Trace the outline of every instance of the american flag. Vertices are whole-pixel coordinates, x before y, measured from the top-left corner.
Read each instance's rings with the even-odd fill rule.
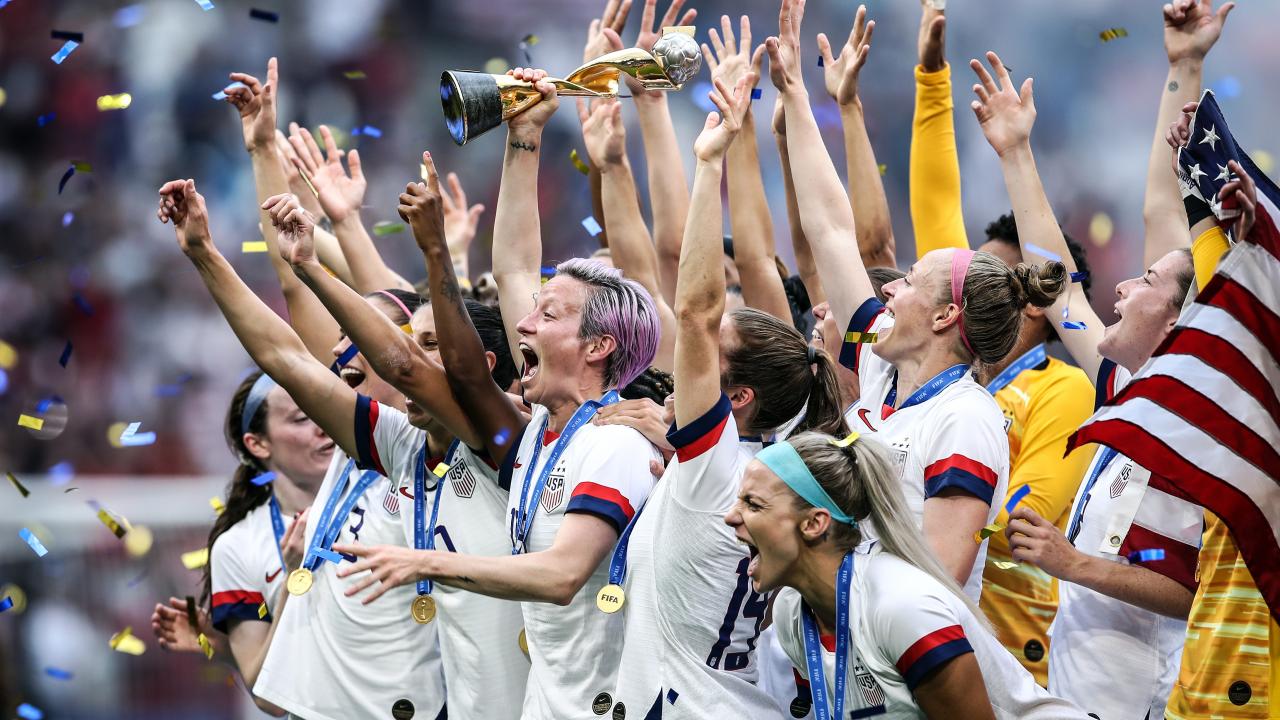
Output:
[[[1171,491],[1215,513],[1227,524],[1274,618],[1280,619],[1280,311],[1280,235],[1272,218],[1279,217],[1280,191],[1238,147],[1211,92],[1205,93],[1197,110],[1188,146],[1178,153],[1184,189],[1208,201],[1220,220],[1235,214],[1230,202],[1225,209],[1216,199],[1219,189],[1234,177],[1227,169],[1228,160],[1237,160],[1258,186],[1257,220],[1248,238],[1239,238],[1210,281],[1180,317],[1175,327],[1135,378],[1070,438],[1069,449],[1092,442],[1108,445],[1170,481]]]

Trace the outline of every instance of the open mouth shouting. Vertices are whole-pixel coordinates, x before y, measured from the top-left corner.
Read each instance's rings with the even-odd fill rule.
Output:
[[[539,360],[537,355],[534,351],[527,343],[521,342],[519,348],[524,362],[523,371],[520,379],[522,384],[528,384],[537,376],[539,368]]]
[[[366,374],[361,370],[348,365],[340,369],[340,377],[353,389],[357,388],[363,384],[366,378]]]

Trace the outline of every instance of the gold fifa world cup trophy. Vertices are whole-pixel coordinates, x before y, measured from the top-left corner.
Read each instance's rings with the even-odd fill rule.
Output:
[[[585,63],[563,79],[548,77],[544,80],[555,86],[559,95],[598,98],[617,97],[622,84],[622,74],[629,75],[641,89],[648,91],[678,90],[700,70],[702,58],[692,27],[669,27],[654,45],[652,51],[630,48],[612,52]],[[462,145],[524,111],[541,100],[541,95],[531,84],[506,75],[459,71],[447,71],[442,74],[440,92],[447,127],[456,144]]]

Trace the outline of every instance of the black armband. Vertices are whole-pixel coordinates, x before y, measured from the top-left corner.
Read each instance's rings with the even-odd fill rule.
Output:
[[[1185,211],[1188,218],[1188,227],[1191,228],[1196,226],[1201,221],[1214,215],[1212,210],[1206,202],[1192,195],[1188,195],[1183,198]]]

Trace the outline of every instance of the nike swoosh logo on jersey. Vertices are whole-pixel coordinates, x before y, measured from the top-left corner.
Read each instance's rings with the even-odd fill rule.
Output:
[[[398,489],[400,493],[407,498],[412,499],[414,497],[412,493],[410,493],[407,487],[402,487]]]
[[[522,467],[522,463],[518,462],[514,462],[513,464],[513,468],[517,469],[521,467]]]
[[[280,568],[274,573],[266,573],[266,582],[269,583],[273,582],[275,578],[279,576],[282,572],[284,568]]]
[[[864,408],[857,411],[858,416],[870,430],[875,431],[876,429],[867,418],[868,413],[869,415],[869,410]]]

